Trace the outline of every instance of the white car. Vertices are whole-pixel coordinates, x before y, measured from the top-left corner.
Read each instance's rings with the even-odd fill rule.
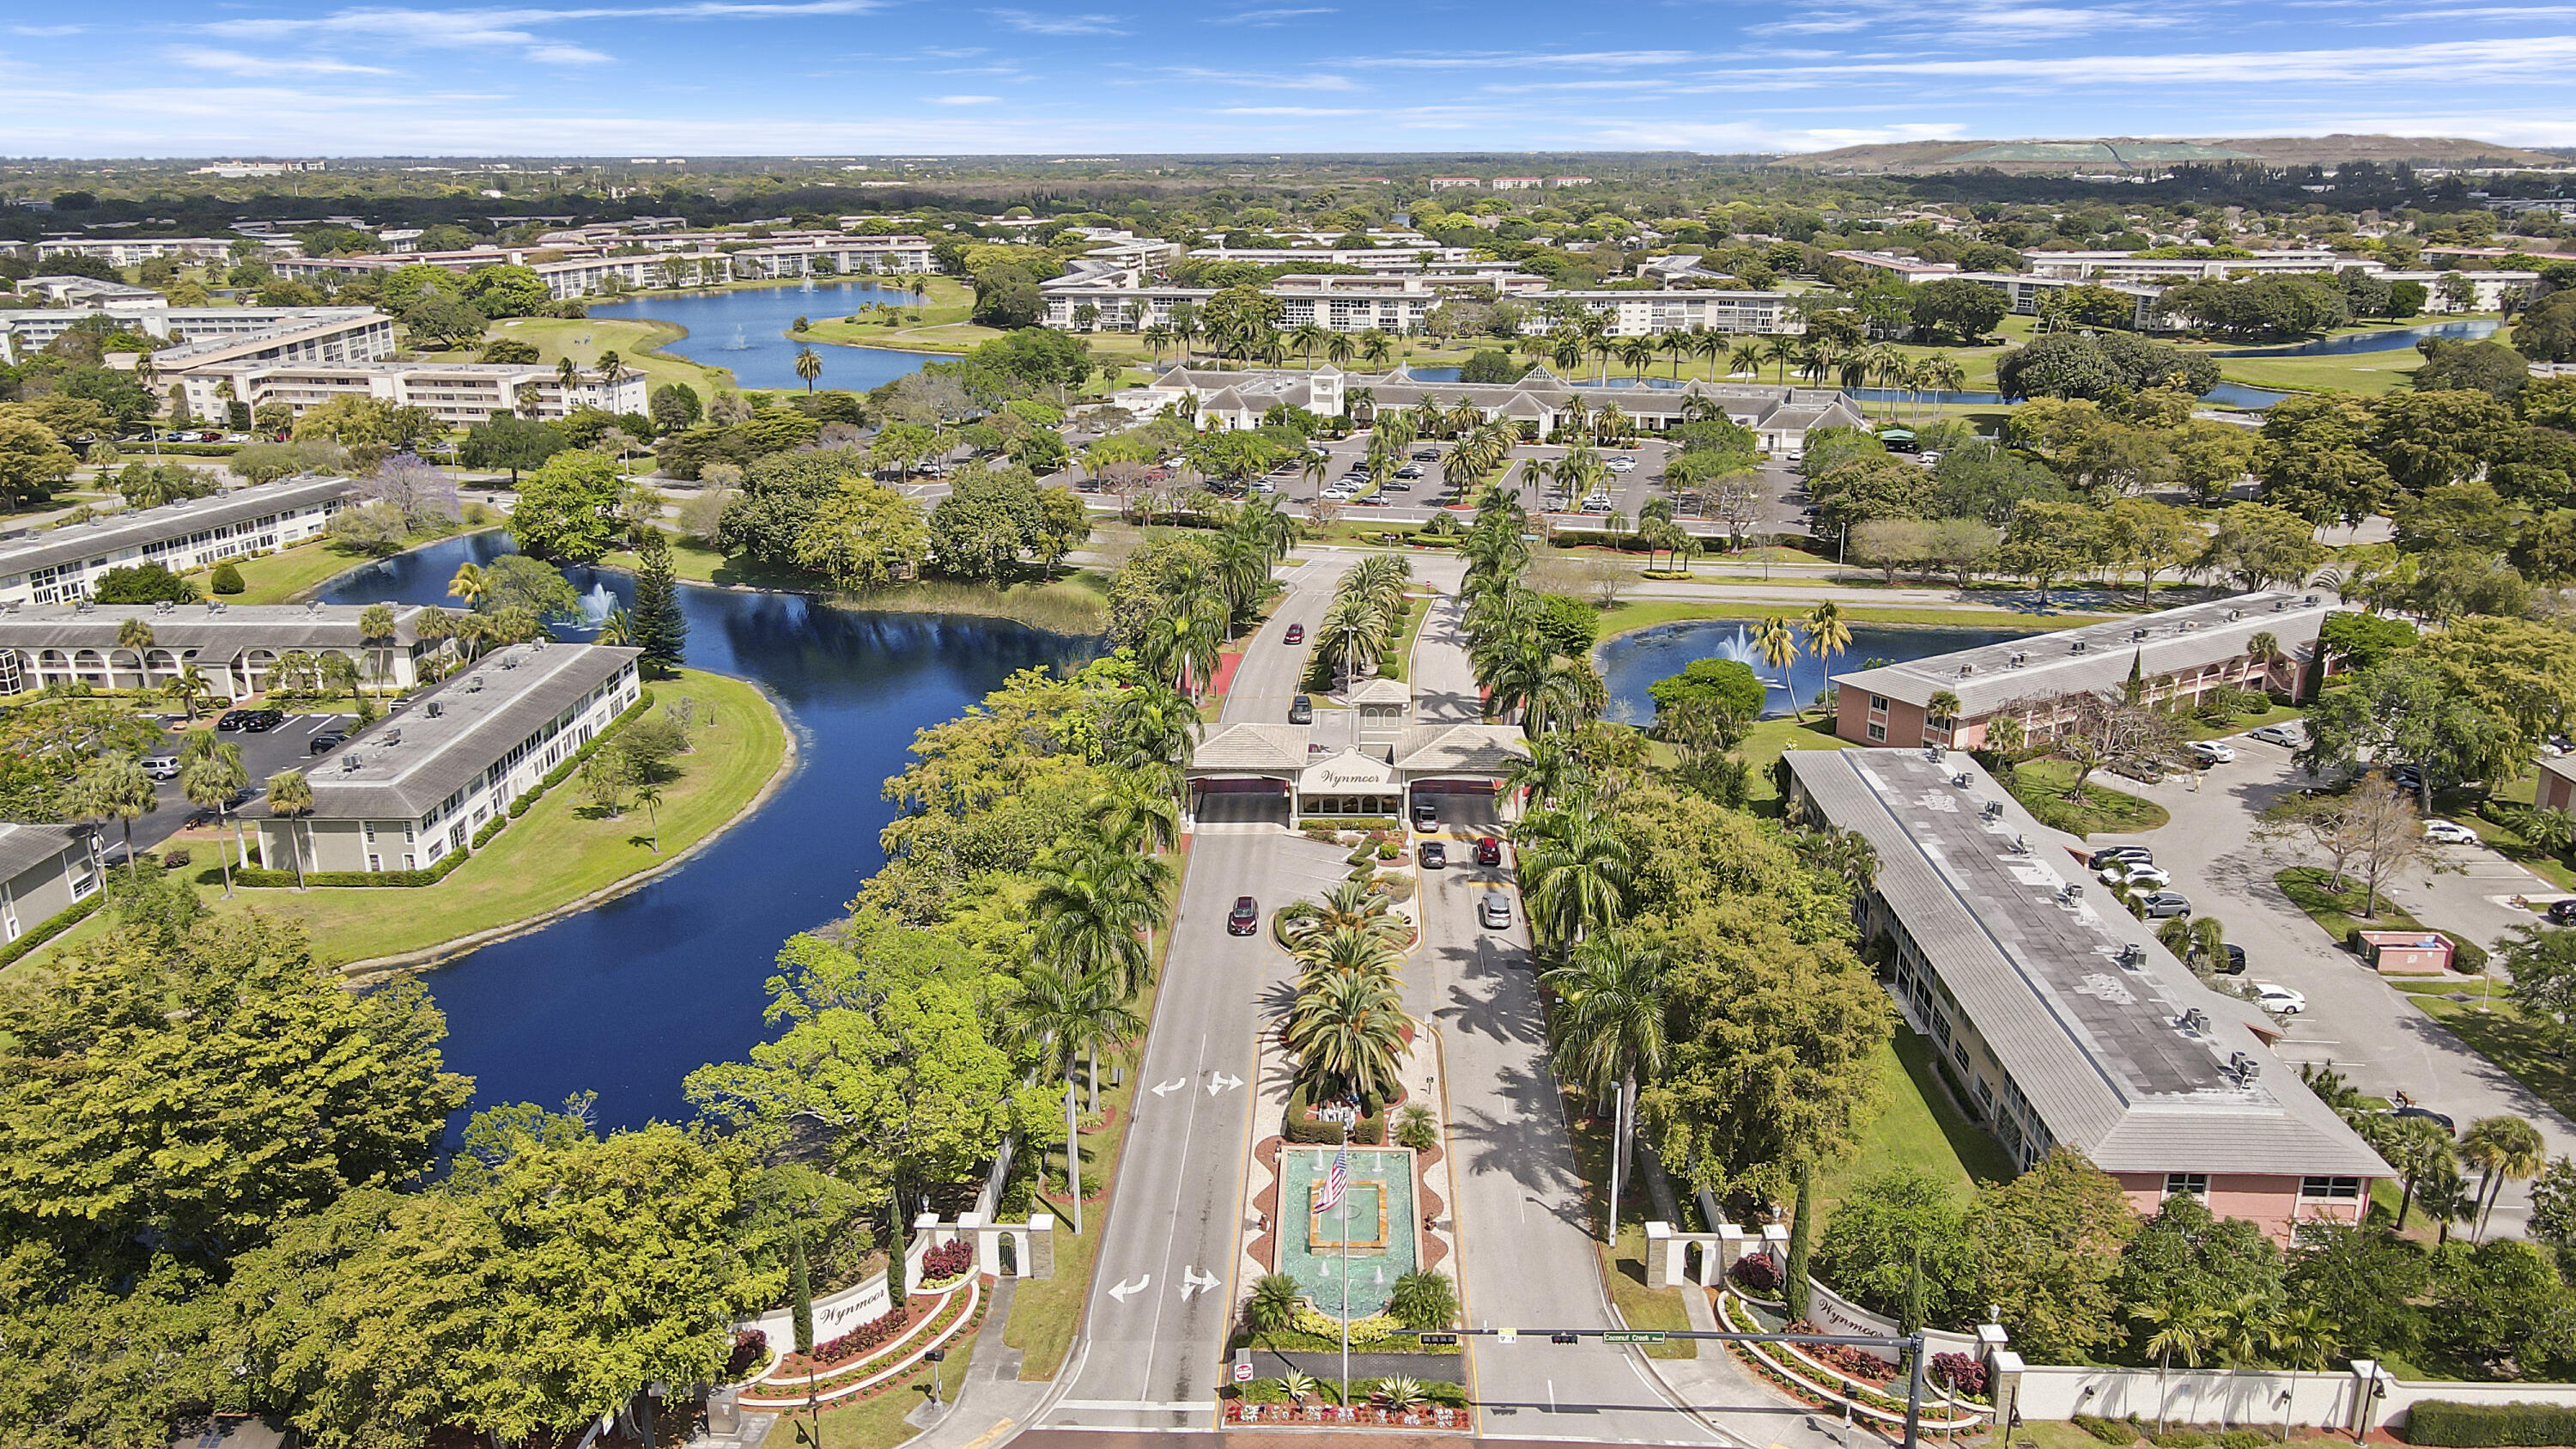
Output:
[[[2289,724],[2272,724],[2255,728],[2247,733],[2248,738],[2293,749],[2301,747],[2305,741],[2297,727]]]
[[[1623,474],[1633,470],[1637,465],[1637,459],[1623,455],[1614,457],[1607,461],[1606,466],[1610,471]]]
[[[2436,819],[2424,821],[2424,835],[2435,843],[2450,845],[2479,845],[2482,840],[2475,831],[2453,821]]]
[[[2132,889],[2160,890],[2171,885],[2171,877],[2168,872],[2151,864],[2114,864],[2100,871],[2099,879],[2105,884],[2128,884]]]
[[[2186,744],[2186,749],[2195,759],[2213,764],[2232,763],[2236,757],[2234,749],[2224,743],[2213,741],[2193,741]]]
[[[2258,996],[2258,1004],[2267,1011],[2280,1016],[2294,1016],[2304,1011],[2306,1000],[2303,993],[2288,987],[2272,983],[2254,983]]]

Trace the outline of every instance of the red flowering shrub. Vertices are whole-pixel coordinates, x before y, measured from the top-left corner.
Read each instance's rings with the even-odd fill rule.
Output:
[[[1934,1354],[1928,1366],[1935,1379],[1948,1385],[1953,1393],[1983,1397],[1988,1387],[1988,1368],[1982,1361],[1968,1354],[1956,1352]]]
[[[900,1334],[908,1324],[908,1305],[897,1303],[887,1314],[863,1324],[843,1335],[816,1345],[810,1359],[817,1368],[830,1368],[859,1358],[881,1346]]]
[[[920,1274],[924,1283],[939,1282],[961,1277],[972,1270],[975,1258],[973,1242],[962,1237],[924,1253]]]
[[[1779,1290],[1781,1278],[1778,1270],[1767,1255],[1755,1254],[1740,1258],[1729,1274],[1739,1286],[1759,1292],[1770,1293]]]
[[[732,1348],[723,1376],[723,1382],[737,1381],[768,1362],[768,1347],[765,1332],[755,1329],[738,1331],[734,1337]]]

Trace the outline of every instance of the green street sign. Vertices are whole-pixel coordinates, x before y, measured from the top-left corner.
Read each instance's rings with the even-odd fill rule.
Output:
[[[1665,1331],[1637,1330],[1615,1330],[1605,1332],[1602,1336],[1604,1342],[1611,1344],[1658,1344],[1667,1340]]]

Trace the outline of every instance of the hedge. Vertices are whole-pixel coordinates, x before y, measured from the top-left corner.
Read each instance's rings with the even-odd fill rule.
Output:
[[[106,892],[102,889],[56,914],[25,932],[15,941],[0,949],[0,969],[13,964],[97,911],[103,903]]]
[[[2401,1436],[2412,1445],[2467,1446],[2471,1449],[2483,1449],[2487,1446],[2548,1446],[2576,1444],[2576,1407],[2528,1402],[2489,1404],[2433,1400],[2413,1404]]]
[[[655,704],[654,694],[648,687],[640,692],[638,701],[543,778],[533,790],[513,801],[506,815],[497,815],[476,831],[469,849],[455,851],[428,868],[401,871],[305,872],[300,883],[307,886],[416,888],[436,884],[477,852],[512,818],[516,818],[599,749],[617,730]],[[261,888],[293,887],[300,884],[296,873],[243,865],[233,872],[234,885]]]
[[[1339,1124],[1320,1120],[1309,1120],[1306,1115],[1311,1104],[1312,1082],[1301,1081],[1293,1089],[1286,1108],[1283,1125],[1283,1137],[1290,1143],[1316,1145],[1339,1145],[1344,1139]],[[1371,1101],[1363,1104],[1367,1112],[1353,1125],[1349,1141],[1362,1145],[1383,1145],[1385,1141],[1385,1102]]]

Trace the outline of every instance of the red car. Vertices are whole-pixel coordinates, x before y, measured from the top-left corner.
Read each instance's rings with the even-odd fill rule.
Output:
[[[1303,643],[1305,636],[1305,631],[1302,623],[1292,623],[1287,629],[1283,637],[1285,645],[1297,645]]]
[[[1492,836],[1482,836],[1475,842],[1475,861],[1479,867],[1493,867],[1501,865],[1501,851],[1498,839]]]
[[[1259,912],[1255,897],[1245,896],[1237,899],[1229,913],[1227,925],[1228,933],[1235,936],[1248,936],[1254,934],[1258,927]]]

